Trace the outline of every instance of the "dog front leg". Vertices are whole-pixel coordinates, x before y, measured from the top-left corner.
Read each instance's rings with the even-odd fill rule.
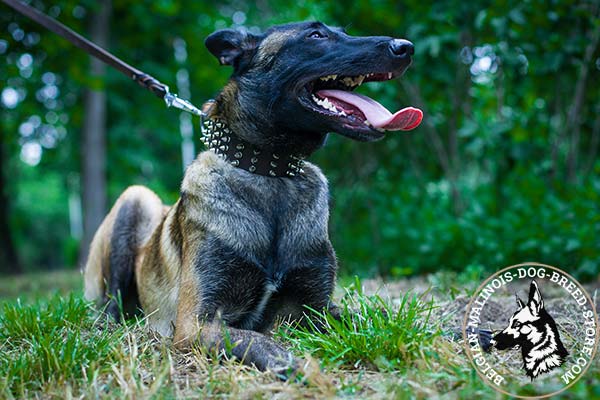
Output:
[[[181,287],[175,328],[174,345],[180,349],[189,349],[193,343],[199,343],[211,351],[222,352],[234,356],[248,366],[254,366],[262,371],[270,370],[282,379],[286,379],[293,374],[297,367],[297,363],[292,354],[266,335],[257,332],[225,326],[219,319],[202,322],[199,318],[201,307],[201,301],[198,295],[197,280],[185,271],[181,274],[183,278]]]
[[[227,354],[234,357],[249,366],[254,366],[261,371],[270,371],[280,378],[285,380],[295,373],[298,366],[296,361],[292,354],[266,335],[253,331],[224,326],[219,320],[201,324],[196,321],[197,335],[190,336],[189,328],[186,337],[181,337],[180,331],[176,327],[175,346],[180,349],[188,349],[195,342],[200,344],[212,352]]]
[[[199,336],[200,342],[208,349],[212,351],[221,352],[234,356],[245,364],[251,366],[253,365],[261,371],[271,371],[281,378],[286,379],[290,377],[297,369],[297,362],[290,352],[282,347],[269,337],[263,334],[253,331],[228,327],[217,321],[213,321],[202,326]]]

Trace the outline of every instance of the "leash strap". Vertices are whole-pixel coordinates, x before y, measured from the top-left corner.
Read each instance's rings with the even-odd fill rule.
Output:
[[[18,0],[1,0],[6,4],[25,16],[64,38],[76,46],[121,72],[165,101],[167,107],[174,107],[204,118],[205,114],[199,109],[188,101],[180,98],[175,94],[169,92],[169,87],[151,76],[133,67],[80,35],[56,20],[44,14],[30,6]]]

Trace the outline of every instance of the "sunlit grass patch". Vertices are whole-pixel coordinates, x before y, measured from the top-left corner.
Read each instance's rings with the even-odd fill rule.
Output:
[[[113,349],[123,337],[123,330],[107,330],[101,335],[94,334],[95,322],[90,316],[90,306],[82,299],[72,295],[64,299],[57,295],[46,302],[37,302],[33,304],[24,304],[20,301],[4,304],[0,314],[0,340],[2,357],[0,357],[0,393],[25,397],[26,391],[42,389],[49,381],[60,382],[81,378],[89,371],[100,371],[111,362],[115,360]]]
[[[301,355],[307,353],[317,357],[330,366],[348,368],[363,368],[381,371],[399,370],[411,365],[418,359],[423,359],[436,338],[441,334],[440,325],[431,318],[434,305],[431,300],[426,301],[424,294],[405,293],[395,306],[376,295],[367,296],[361,292],[360,280],[356,279],[354,284],[349,287],[341,300],[340,306],[343,310],[339,321],[328,313],[313,310],[307,325],[291,324],[283,324],[277,332],[277,336],[290,343],[293,349]],[[317,328],[320,320],[326,328],[320,332]]]

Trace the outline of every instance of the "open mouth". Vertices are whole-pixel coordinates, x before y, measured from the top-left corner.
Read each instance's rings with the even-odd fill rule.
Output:
[[[386,81],[395,78],[395,74],[391,72],[373,73],[355,76],[328,75],[309,82],[306,86],[310,99],[310,107],[315,111],[335,119],[346,128],[362,130],[366,127],[380,132],[401,130],[406,131],[414,129],[420,124],[423,114],[421,110],[413,107],[407,107],[393,113],[378,102],[362,94],[353,93],[352,91],[365,82],[378,81]]]

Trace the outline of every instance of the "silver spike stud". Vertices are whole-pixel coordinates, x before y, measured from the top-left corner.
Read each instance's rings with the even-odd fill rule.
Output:
[[[255,172],[256,171],[256,167],[253,165],[252,165],[247,169],[251,172]]]
[[[239,160],[235,160],[231,162],[232,167],[233,166],[236,166],[236,168],[239,164]]]
[[[258,150],[253,150],[253,154],[255,155],[259,155],[260,153],[260,151]]]
[[[279,155],[278,156],[275,152],[274,154],[273,152],[272,157],[277,160],[280,158]]]
[[[238,144],[237,146],[236,144],[236,149],[238,150],[242,150],[244,149],[244,145],[242,144]]]
[[[277,164],[273,161],[271,161],[270,164],[271,167],[276,168],[277,166]]]
[[[251,158],[251,163],[254,164],[256,164],[258,162],[258,158],[254,157]]]
[[[234,155],[234,157],[238,159],[242,158],[242,153],[240,152],[236,152]]]
[[[270,170],[269,173],[269,175],[275,177],[276,175],[276,173],[272,170]]]

